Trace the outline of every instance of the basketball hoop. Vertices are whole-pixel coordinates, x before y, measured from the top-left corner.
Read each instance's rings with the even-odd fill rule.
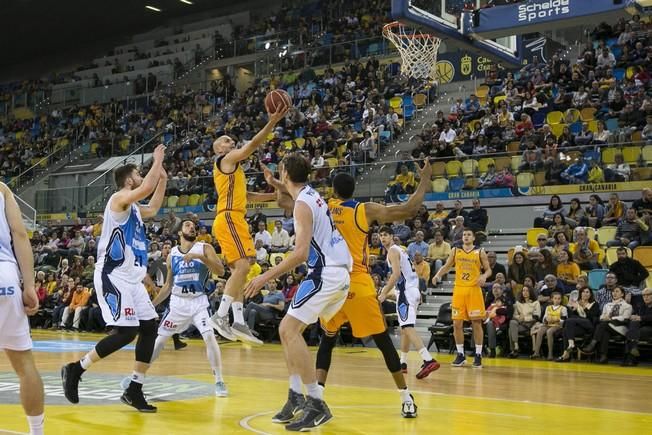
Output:
[[[411,30],[407,29],[402,23],[396,21],[386,24],[383,28],[383,36],[387,39],[392,42],[399,52],[401,57],[401,73],[407,76],[419,79],[427,79],[438,80],[437,67],[437,55],[441,40],[433,35],[423,33],[415,29]]]

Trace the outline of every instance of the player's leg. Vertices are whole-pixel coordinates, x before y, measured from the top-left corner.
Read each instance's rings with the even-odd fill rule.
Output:
[[[192,300],[194,314],[191,321],[200,333],[204,341],[206,347],[207,357],[213,373],[215,381],[215,394],[219,397],[228,397],[228,391],[222,375],[222,365],[221,352],[212,327],[209,321],[210,318],[208,297],[205,296]]]
[[[20,396],[21,404],[27,417],[30,429],[30,434],[35,435],[42,435],[44,428],[44,393],[42,380],[38,371],[36,368],[31,350],[19,351],[5,349],[5,353],[18,377],[20,384]]]
[[[400,328],[400,361],[402,373],[408,374],[408,355],[410,350],[410,346],[411,342],[410,339],[406,333],[404,328]]]
[[[321,325],[323,333],[319,345],[316,358],[316,374],[318,384],[323,387],[325,386],[328,374],[331,364],[333,348],[336,346],[337,336],[342,325],[349,321],[347,314],[347,308],[352,300],[347,300],[341,310],[331,319],[327,322],[322,322]]]
[[[475,368],[482,368],[482,353],[484,338],[483,320],[486,316],[484,305],[484,299],[482,291],[480,287],[473,287],[468,289],[466,304],[467,315],[471,321],[472,325],[475,347],[475,352],[474,361],[472,367]]]
[[[423,341],[416,331],[413,324],[409,324],[402,328],[402,333],[406,337],[406,341],[412,344],[419,354],[423,361],[420,369],[416,376],[418,379],[422,379],[428,376],[433,371],[437,370],[440,366],[440,365],[432,356],[428,351],[423,342]]]
[[[456,357],[452,364],[455,367],[460,367],[466,365],[466,360],[464,352],[464,339],[463,324],[467,317],[465,296],[466,288],[456,286],[453,290],[453,295],[451,304],[453,325],[453,332],[456,348]]]

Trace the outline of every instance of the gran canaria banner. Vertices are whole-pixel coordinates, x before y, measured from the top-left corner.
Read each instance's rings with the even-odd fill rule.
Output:
[[[630,191],[642,190],[644,188],[649,188],[652,182],[648,181],[617,182],[607,183],[585,184],[560,185],[546,186],[532,186],[528,188],[519,188],[519,194],[524,195],[543,195],[585,193],[592,193]]]

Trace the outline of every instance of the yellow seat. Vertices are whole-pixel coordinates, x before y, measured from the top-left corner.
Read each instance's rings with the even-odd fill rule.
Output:
[[[184,194],[184,195],[179,196],[178,201],[176,206],[179,207],[184,207],[188,205],[189,196]]]
[[[611,164],[615,163],[615,155],[619,153],[621,151],[617,148],[611,147],[604,147],[601,153],[601,157],[602,163],[607,164]]]
[[[632,144],[638,144],[642,142],[642,132],[639,130],[635,130],[637,131],[632,132],[631,139]]]
[[[513,172],[517,172],[519,167],[521,164],[521,156],[519,155],[515,155],[511,157],[511,167]]]
[[[601,246],[605,246],[608,241],[615,239],[617,228],[616,226],[604,226],[597,229],[597,240]]]
[[[266,140],[269,141],[273,140],[275,136],[274,133],[270,133],[266,136]]]
[[[431,182],[433,192],[441,193],[442,192],[446,192],[448,189],[448,180],[445,178],[437,178]]]
[[[528,187],[532,186],[534,181],[534,176],[532,173],[528,172],[522,172],[517,175],[517,185],[519,188]]]
[[[92,154],[96,154],[99,147],[99,143],[95,142],[91,144],[90,149],[90,153]]]
[[[462,164],[462,172],[464,176],[473,176],[476,172],[478,169],[478,161],[471,159],[466,159]]]
[[[622,151],[624,162],[630,164],[638,164],[641,154],[641,148],[636,146],[623,147]]]
[[[496,171],[500,171],[504,169],[505,168],[510,168],[511,166],[511,158],[507,156],[502,156],[494,158]]]
[[[456,160],[452,160],[446,163],[446,173],[448,177],[455,177],[460,175],[460,172],[462,168],[462,163]]]
[[[427,100],[427,96],[424,94],[419,93],[414,95],[413,100],[413,102],[414,106],[419,110],[426,106]]]
[[[534,185],[537,186],[544,186],[546,182],[545,179],[545,172],[543,171],[538,171],[534,173]]]
[[[468,176],[465,178],[464,189],[470,190],[474,190],[478,188],[479,184],[479,183],[478,179],[474,176]]]
[[[179,200],[179,197],[175,195],[172,195],[168,197],[167,207],[169,208],[173,208],[176,207]]]
[[[633,66],[631,66],[626,69],[626,78],[628,79],[632,79],[636,73],[637,71],[637,67]]]
[[[446,171],[446,164],[443,162],[439,161],[432,163],[432,175],[436,177],[442,177],[445,175]]]
[[[292,141],[290,140],[288,140],[283,142],[283,146],[287,149],[291,149],[292,147]]]
[[[487,98],[490,91],[489,87],[485,85],[482,85],[476,89],[475,93],[479,101],[482,105],[486,104]]]
[[[557,138],[559,138],[563,133],[563,131],[566,126],[565,124],[551,124],[550,126],[552,134]]]
[[[537,238],[539,234],[544,234],[548,235],[548,231],[544,228],[534,227],[536,228],[531,228],[527,230],[527,244],[532,247],[534,246],[538,246],[537,242]]]
[[[297,145],[299,148],[303,148],[305,144],[306,141],[305,138],[297,138],[294,140]]]
[[[495,106],[496,106],[502,101],[506,100],[507,97],[504,95],[500,95],[495,97],[494,97],[493,101]]]
[[[589,240],[595,240],[596,238],[596,229],[592,227],[585,227],[585,229],[587,236]]]
[[[212,112],[213,106],[209,105],[204,105],[202,109],[202,114],[205,115],[210,115]]]
[[[390,107],[394,108],[395,109],[400,108],[402,105],[402,101],[403,101],[401,97],[395,96],[390,99],[389,102]]]
[[[646,164],[650,165],[651,163],[652,165],[652,145],[647,145],[643,147],[642,152],[642,157]]]
[[[594,116],[597,110],[597,109],[590,107],[592,108],[585,108],[580,111],[580,117],[581,121],[586,122],[593,120],[594,120]]]
[[[331,157],[332,158],[327,158],[326,161],[328,165],[328,167],[333,168],[335,168],[339,166],[339,162],[337,158]]]
[[[567,124],[569,120],[571,124],[581,119],[581,113],[578,109],[574,108],[570,108],[572,109],[568,109],[565,113],[565,118],[567,122]],[[568,119],[570,115],[571,119]]]
[[[633,254],[633,258],[638,261],[647,269],[652,269],[652,246],[639,246],[634,249]]]
[[[590,120],[588,123],[588,130],[595,134],[596,132],[597,134],[597,128],[598,121],[594,119],[595,120]]]
[[[564,114],[562,112],[558,111],[552,111],[547,114],[546,119],[547,124],[558,124],[562,123],[564,118]]]
[[[496,161],[492,158],[483,158],[478,161],[478,169],[480,174],[483,175],[488,172],[488,169],[491,164],[493,164],[495,168],[496,164]]]
[[[188,201],[188,206],[195,206],[199,204],[200,196],[199,194],[193,194],[189,196]]]
[[[645,288],[652,288],[652,274],[650,274],[646,280],[645,283]]]
[[[649,167],[644,167],[632,168],[632,180],[635,181],[649,181],[652,177],[652,166],[647,166]]]
[[[512,153],[519,152],[520,150],[520,142],[517,141],[513,142],[507,143],[506,150],[508,153]]]
[[[280,258],[282,261],[285,257],[283,253],[272,253],[274,254],[270,254],[269,259],[270,265],[273,266],[276,264],[276,258]]]
[[[125,152],[128,150],[130,142],[130,139],[122,139],[119,144],[121,151]]]
[[[609,266],[611,265],[617,261],[617,247],[611,247],[606,249],[606,261]],[[632,252],[629,248],[625,248],[627,251],[628,258],[632,256]]]
[[[267,230],[271,235],[274,231],[275,227],[275,221],[273,220],[268,220],[267,223]]]

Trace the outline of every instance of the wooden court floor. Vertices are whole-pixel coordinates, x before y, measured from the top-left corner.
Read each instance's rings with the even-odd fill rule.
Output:
[[[377,349],[356,347],[336,349],[325,395],[335,418],[314,433],[329,434],[636,434],[652,433],[652,367],[621,368],[615,364],[604,366],[583,363],[561,364],[539,361],[499,359],[485,360],[483,369],[451,368],[449,355],[437,355],[443,367],[421,382],[414,377],[419,365],[417,354],[411,355],[408,382],[419,407],[419,418],[408,420],[400,417],[400,399]],[[141,414],[119,402],[119,380],[131,371],[134,350],[123,350],[92,367],[80,384],[80,405],[69,405],[63,398],[58,374],[61,365],[82,355],[100,335],[39,331],[34,334],[36,361],[46,383],[46,434],[192,434],[196,433],[267,434],[287,433],[282,426],[271,423],[271,416],[284,403],[287,390],[286,370],[279,344],[253,348],[237,343],[221,343],[225,375],[230,394],[227,399],[212,396],[212,378],[201,340],[190,340],[187,348],[180,351],[166,349],[150,371],[144,391],[159,407],[158,414]],[[4,354],[0,354],[0,433],[25,433],[27,425],[18,402],[17,384]]]

